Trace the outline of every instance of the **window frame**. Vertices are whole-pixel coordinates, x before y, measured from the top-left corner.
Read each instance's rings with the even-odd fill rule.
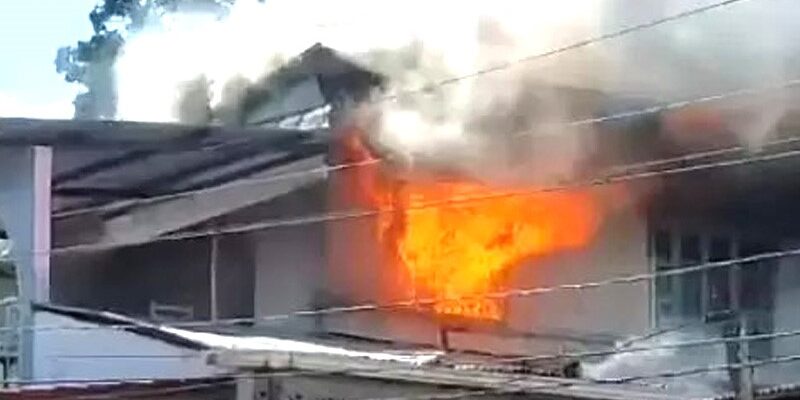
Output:
[[[651,272],[656,273],[666,270],[690,266],[692,264],[683,262],[681,253],[684,237],[694,236],[698,237],[699,253],[699,260],[694,264],[700,264],[709,262],[711,258],[711,245],[713,241],[722,238],[728,243],[728,258],[736,258],[740,246],[741,238],[729,230],[688,227],[671,224],[652,226],[648,233],[648,256]],[[659,278],[652,279],[650,283],[650,300],[651,328],[655,329],[666,328],[686,323],[694,319],[700,320],[709,313],[711,303],[710,270],[701,271],[700,280],[700,292],[698,302],[699,311],[697,316],[686,316],[683,311],[686,305],[686,300],[683,295],[685,285],[681,281],[686,275],[678,275],[669,277],[672,289],[671,302],[673,316],[665,317],[662,313],[662,305],[665,301],[659,295]],[[669,253],[668,268],[660,264],[661,259],[657,253],[657,235],[662,232],[666,232],[669,239]],[[734,275],[732,267],[727,277],[729,309],[737,305],[734,293],[739,292],[735,286],[737,279]]]
[[[749,245],[764,244],[766,249],[770,247],[769,243],[781,243],[777,240],[766,240],[756,237],[743,237],[734,233],[705,228],[700,229],[674,225],[653,225],[648,231],[648,256],[651,272],[656,273],[666,269],[684,267],[691,264],[681,265],[681,248],[684,236],[695,235],[700,237],[700,263],[723,261],[719,259],[712,260],[712,245],[715,240],[722,238],[728,242],[728,259],[734,259],[745,256],[744,252]],[[742,310],[743,292],[743,279],[747,279],[747,275],[738,263],[727,269],[728,310],[741,310],[748,320],[748,334],[768,333],[774,331],[775,306],[778,270],[778,265],[766,261],[763,265],[745,268],[768,268],[770,273],[767,279],[771,280],[769,286],[771,299],[767,299],[770,306],[749,308]],[[672,310],[679,310],[674,316],[666,318],[660,314],[660,302],[658,288],[658,278],[650,280],[650,295],[651,329],[674,328],[694,321],[701,322],[710,315],[711,297],[710,274],[721,269],[707,269],[702,272],[701,279],[699,316],[691,316],[683,313],[683,293],[679,278],[686,275],[671,276],[673,289],[671,296],[674,304]],[[661,267],[656,240],[661,232],[666,232],[669,239],[669,268]],[[756,359],[771,358],[773,350],[772,341],[765,341],[757,349],[751,349],[752,356]]]

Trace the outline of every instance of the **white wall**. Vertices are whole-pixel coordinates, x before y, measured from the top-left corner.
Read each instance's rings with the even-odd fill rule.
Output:
[[[212,376],[224,372],[219,368],[206,365],[206,355],[201,351],[182,348],[151,338],[124,331],[101,327],[97,329],[55,330],[38,330],[34,337],[34,380],[84,380],[149,378],[170,379],[191,378]],[[54,326],[89,327],[98,326],[48,312],[37,312],[35,316],[35,325],[41,327]]]
[[[649,284],[645,281],[640,283],[604,286],[596,289],[558,291],[551,294],[512,299],[509,321],[514,328],[524,330],[548,329],[592,334],[639,334],[649,329]],[[600,231],[596,233],[595,241],[581,251],[568,253],[545,260],[535,260],[517,270],[509,286],[526,288],[598,281],[616,277],[646,273],[650,270],[647,255],[647,228],[645,218],[629,208],[608,217]]]

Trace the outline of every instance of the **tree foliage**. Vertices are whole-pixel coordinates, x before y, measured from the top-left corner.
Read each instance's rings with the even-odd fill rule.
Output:
[[[75,45],[58,49],[55,62],[57,73],[64,75],[65,81],[80,83],[88,90],[75,98],[75,119],[105,119],[114,118],[116,111],[116,97],[114,79],[114,64],[125,42],[125,35],[132,34],[142,29],[149,23],[156,21],[166,13],[175,12],[196,7],[215,7],[222,10],[236,0],[104,0],[93,8],[89,15],[94,34],[87,41],[80,41]]]

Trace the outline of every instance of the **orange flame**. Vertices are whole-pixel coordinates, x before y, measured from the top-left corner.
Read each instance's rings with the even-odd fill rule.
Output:
[[[512,267],[531,257],[548,255],[563,250],[583,247],[592,239],[598,226],[600,213],[596,201],[589,192],[514,193],[472,182],[402,182],[393,176],[382,174],[375,168],[359,168],[357,183],[360,193],[372,207],[392,210],[378,214],[379,240],[390,253],[393,262],[399,262],[408,276],[398,281],[407,282],[406,292],[417,298],[441,299],[433,307],[437,315],[496,320],[503,318],[505,303],[485,295],[502,290],[507,275]],[[350,150],[365,151],[363,147],[350,142]]]

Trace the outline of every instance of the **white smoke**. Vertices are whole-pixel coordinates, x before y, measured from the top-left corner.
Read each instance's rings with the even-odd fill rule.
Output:
[[[399,86],[421,86],[442,78],[468,73],[496,61],[480,53],[479,32],[482,19],[495,18],[516,37],[525,37],[511,48],[504,47],[500,59],[519,56],[532,51],[542,51],[569,39],[568,35],[553,36],[553,31],[568,25],[594,25],[580,20],[588,18],[599,9],[581,0],[516,2],[504,1],[490,5],[479,1],[446,1],[428,2],[416,0],[388,4],[359,0],[346,0],[334,2],[315,0],[275,0],[262,3],[255,0],[239,0],[224,17],[201,12],[168,14],[128,38],[116,67],[119,102],[118,119],[161,121],[176,121],[174,102],[179,85],[202,75],[211,82],[212,101],[219,102],[225,83],[241,77],[253,82],[285,61],[318,42],[365,61],[374,61],[376,68],[390,77]],[[418,54],[411,59],[403,54],[416,42]]]
[[[556,48],[587,38],[696,7],[713,0],[674,0],[632,3],[626,0],[435,1],[409,0],[402,2],[299,0],[238,0],[225,17],[198,12],[171,13],[128,38],[117,64],[118,119],[207,123],[213,118],[226,123],[246,88],[315,43],[322,43],[386,75],[391,83],[390,93],[402,93],[395,101],[381,102],[369,115],[382,145],[404,155],[409,162],[419,159],[455,160],[467,166],[484,165],[473,173],[483,175],[487,164],[502,166],[503,174],[514,175],[511,160],[526,160],[517,166],[551,178],[570,174],[576,160],[592,143],[570,140],[544,152],[523,141],[507,141],[499,146],[497,137],[569,133],[576,129],[542,129],[542,124],[583,118],[598,113],[598,105],[542,88],[553,84],[663,100],[681,99],[783,80],[800,71],[795,62],[800,46],[793,39],[800,30],[800,9],[787,0],[770,0],[745,2],[541,60],[511,64],[502,70],[422,93],[402,94],[404,89],[418,89],[446,78],[464,75]],[[768,102],[756,100],[747,105],[753,116],[734,129],[747,141],[760,142],[785,113],[786,99],[774,96]],[[208,108],[196,102],[208,98]]]
[[[670,372],[727,364],[724,345],[708,346],[672,349],[659,349],[637,352],[619,353],[595,363],[581,363],[582,373],[587,378],[600,380],[633,377],[654,376]],[[726,372],[715,372],[687,375],[679,379],[669,378],[655,378],[637,381],[641,384],[668,388],[670,393],[684,393],[693,397],[718,395],[731,392],[729,378]],[[653,347],[666,346],[676,343],[708,338],[700,333],[685,333],[673,332],[635,343],[634,347]]]

